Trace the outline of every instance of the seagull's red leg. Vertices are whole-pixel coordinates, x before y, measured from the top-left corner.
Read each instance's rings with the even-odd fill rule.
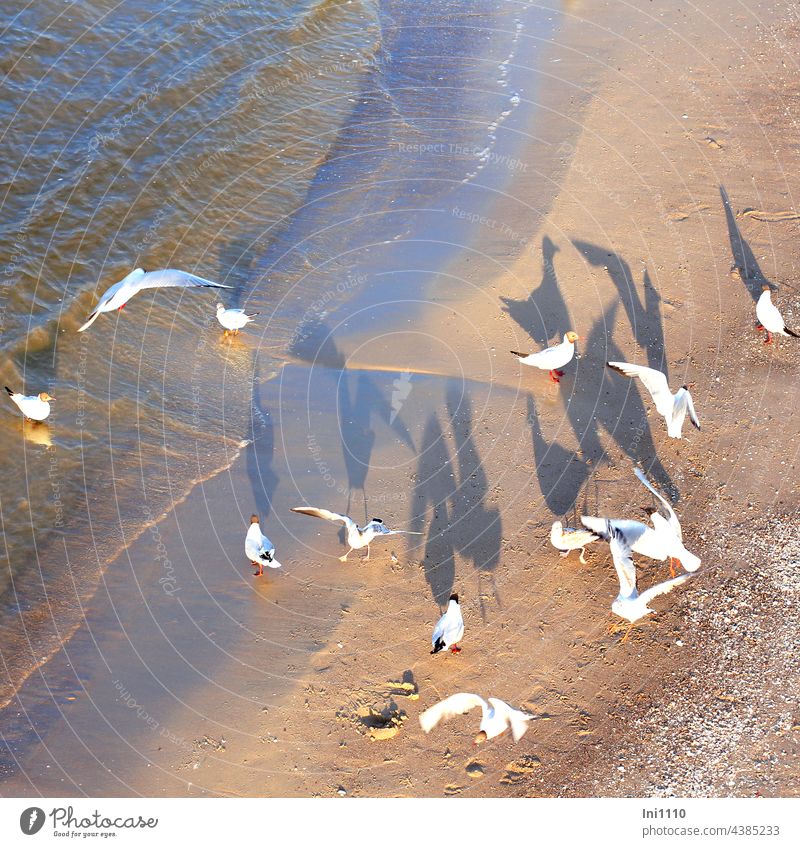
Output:
[[[451,652],[455,654],[461,652],[461,648],[454,644],[455,645],[451,645]]]
[[[560,372],[552,370],[551,370],[550,369],[549,374],[551,381],[555,383],[559,383],[560,381],[557,375]]]
[[[675,564],[676,560],[674,557],[670,557],[670,574],[673,579],[676,575],[676,569]]]
[[[761,323],[757,323],[756,326],[757,331],[763,331],[764,329],[763,325]]]
[[[625,634],[620,643],[625,643],[627,640],[635,624],[631,623],[628,628]]]
[[[766,339],[764,343],[768,344],[772,343],[772,333],[769,331],[767,331],[767,335]]]
[[[560,370],[556,370],[555,373],[560,377],[565,375],[565,372]]]

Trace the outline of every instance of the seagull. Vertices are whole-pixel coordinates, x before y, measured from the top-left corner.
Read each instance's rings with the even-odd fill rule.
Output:
[[[187,288],[192,287],[231,288],[232,286],[220,284],[180,270],[168,269],[147,272],[143,269],[137,268],[127,275],[124,279],[107,289],[85,323],[77,331],[82,332],[89,328],[101,313],[122,309],[135,294],[144,289],[170,287]]]
[[[12,391],[7,385],[5,389],[11,399],[19,408],[27,419],[38,422],[43,421],[49,416],[51,410],[49,403],[56,399],[45,392],[36,395],[28,396]]]
[[[800,334],[786,327],[784,320],[779,310],[771,301],[771,289],[769,285],[762,285],[762,292],[756,306],[756,314],[758,319],[757,330],[766,330],[765,344],[772,343],[772,333],[799,338]]]
[[[700,567],[701,559],[687,550],[683,544],[681,527],[677,517],[667,502],[647,481],[643,473],[638,468],[634,470],[638,478],[664,505],[670,517],[666,519],[657,513],[651,514],[652,528],[638,521],[613,519],[609,521],[605,518],[582,516],[581,521],[585,527],[606,540],[608,536],[607,527],[609,523],[623,534],[632,551],[658,561],[670,558],[670,569],[674,575],[673,559],[678,560],[685,571],[694,572]]]
[[[275,559],[275,549],[270,540],[261,533],[258,515],[253,514],[250,520],[250,524],[245,541],[245,552],[252,564],[260,569],[253,575],[259,577],[263,575],[263,568],[264,564],[271,568],[280,568],[282,564]]]
[[[239,330],[254,320],[255,316],[260,313],[255,313],[251,315],[246,314],[244,309],[226,309],[222,303],[218,303],[216,309],[216,315],[218,322],[222,325],[225,330],[225,337],[230,332],[238,334]]]
[[[558,384],[564,373],[558,369],[570,362],[574,355],[574,342],[580,338],[575,332],[569,331],[564,335],[562,343],[545,349],[536,353],[529,354],[511,351],[512,355],[516,356],[521,363],[548,371],[552,381]]]
[[[290,510],[294,512],[335,522],[341,522],[346,526],[347,540],[350,548],[343,556],[339,557],[339,561],[345,562],[349,553],[356,549],[367,548],[367,555],[365,560],[369,560],[369,546],[376,536],[380,535],[409,534],[421,535],[423,533],[399,530],[389,530],[380,518],[372,518],[363,528],[359,528],[355,522],[348,516],[339,514],[323,509],[311,507],[297,507]]]
[[[619,594],[612,604],[612,612],[626,620],[631,624],[622,642],[626,640],[635,622],[655,611],[648,606],[649,602],[656,597],[668,593],[675,587],[691,579],[691,574],[683,574],[652,586],[641,594],[638,593],[636,571],[632,556],[632,550],[629,540],[621,529],[610,521],[606,521],[606,530],[603,536],[609,543],[620,586]]]
[[[580,549],[580,563],[587,564],[584,556],[585,550],[585,546],[592,542],[599,540],[599,536],[594,533],[589,531],[571,528],[564,528],[561,521],[555,521],[552,525],[550,535],[550,540],[552,545],[561,552],[562,557],[568,556],[570,551]]]
[[[462,651],[457,645],[464,637],[464,622],[457,594],[452,594],[449,599],[448,607],[435,626],[432,637],[432,655],[448,648],[454,653]]]
[[[687,412],[693,425],[699,430],[701,425],[695,411],[688,385],[683,385],[674,395],[670,392],[666,376],[662,372],[648,367],[622,362],[607,362],[607,366],[631,378],[638,377],[649,391],[655,404],[657,412],[665,418],[669,437],[680,439],[684,420]]]
[[[420,725],[427,734],[442,721],[454,716],[466,713],[476,706],[481,706],[482,716],[479,731],[474,740],[476,745],[500,735],[510,728],[515,742],[519,741],[528,729],[528,722],[535,716],[515,709],[503,701],[495,698],[489,698],[487,702],[477,695],[469,693],[457,693],[432,706],[419,716]]]

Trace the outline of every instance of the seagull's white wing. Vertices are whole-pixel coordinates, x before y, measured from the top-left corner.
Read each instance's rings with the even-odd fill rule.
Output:
[[[163,269],[144,273],[143,275],[131,283],[131,287],[137,290],[165,287],[208,287],[229,289],[233,287],[205,279],[190,273],[174,269]]]
[[[136,284],[141,278],[145,276],[145,271],[140,268],[137,268],[120,281],[114,284],[107,289],[100,298],[97,304],[89,316],[87,320],[77,331],[82,332],[89,328],[94,322],[100,314],[111,309],[113,307],[105,308],[108,304],[120,290]],[[131,293],[135,293],[137,289],[134,286]]]
[[[620,596],[629,597],[636,595],[636,571],[632,556],[632,552],[630,543],[624,534],[618,527],[612,526],[610,536],[610,548],[620,585]]]
[[[648,532],[649,527],[640,522],[631,520],[618,520],[620,519],[609,520],[604,518],[585,516],[581,516],[581,523],[605,541],[610,541],[611,527],[616,527],[620,529],[628,540],[633,547],[644,534]]]
[[[459,693],[451,696],[429,708],[419,716],[420,725],[427,734],[443,720],[446,720],[456,715],[464,714],[479,705],[485,714],[488,709],[488,704],[478,695],[467,693]]]
[[[633,469],[637,477],[642,483],[664,506],[669,516],[669,525],[682,541],[682,532],[680,523],[670,504],[655,488],[649,481],[642,470],[638,467]],[[655,515],[650,518],[656,526],[654,519]]]
[[[328,510],[312,507],[294,507],[291,511],[301,514],[312,516],[326,520],[336,522],[343,522],[347,528],[355,527],[355,522],[348,516],[338,514]]]
[[[668,593],[675,587],[685,582],[691,578],[691,574],[687,573],[655,585],[649,588],[639,596],[646,606],[651,600],[657,596]]]
[[[528,728],[528,722],[534,717],[519,710],[515,710],[503,701],[496,698],[487,698],[497,715],[504,715],[511,729],[512,735],[515,742],[519,741],[524,735]]]
[[[607,362],[609,367],[631,378],[638,377],[649,391],[659,414],[667,418],[671,416],[673,409],[673,396],[669,389],[666,376],[661,372],[651,368],[623,362]]]

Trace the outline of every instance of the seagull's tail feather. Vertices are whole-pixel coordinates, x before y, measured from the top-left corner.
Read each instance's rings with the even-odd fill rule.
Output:
[[[795,338],[800,338],[800,333],[794,331],[788,328],[789,327],[784,327],[785,331],[791,336]]]
[[[11,390],[8,386],[5,386],[5,389],[9,396],[13,397],[15,393],[15,392]]]
[[[511,728],[513,738],[515,742],[523,737],[528,728],[528,723],[534,716],[517,711],[512,711],[509,716],[509,721]]]
[[[431,652],[431,656],[439,652],[444,649],[445,645],[444,638],[440,637],[433,646],[435,647]]]
[[[512,355],[516,356],[520,358],[526,358],[530,354],[514,351],[510,351]]]
[[[101,312],[96,308],[90,315],[88,319],[77,331],[82,332],[89,328],[97,318]]]

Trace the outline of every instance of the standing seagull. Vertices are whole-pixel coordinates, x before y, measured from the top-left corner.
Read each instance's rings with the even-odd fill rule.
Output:
[[[369,560],[369,546],[376,536],[380,535],[409,534],[421,535],[423,533],[388,529],[380,518],[373,518],[363,528],[359,528],[355,522],[349,516],[337,514],[327,510],[311,507],[295,507],[290,510],[294,512],[335,522],[341,522],[346,526],[347,539],[350,549],[338,559],[344,563],[351,551],[367,547],[367,555],[364,560]]]
[[[49,415],[51,410],[49,403],[56,399],[45,392],[31,396],[26,396],[17,392],[13,392],[7,385],[5,389],[11,399],[19,408],[27,419],[39,422],[44,421]]]
[[[557,370],[572,360],[574,353],[574,342],[580,338],[575,332],[569,331],[564,335],[562,343],[545,349],[536,353],[529,354],[511,351],[512,355],[516,356],[522,364],[549,371],[550,379],[556,383],[560,382],[560,377],[564,375],[563,371]]]
[[[427,734],[442,721],[468,712],[476,706],[481,706],[482,716],[479,731],[474,740],[476,745],[500,735],[510,728],[515,742],[519,741],[528,729],[528,722],[535,716],[515,709],[503,701],[495,698],[489,698],[487,702],[477,695],[469,693],[457,693],[429,708],[419,716],[420,725]]]
[[[649,614],[655,611],[648,606],[649,602],[657,596],[668,593],[675,587],[691,579],[691,574],[683,574],[652,586],[641,594],[638,593],[636,571],[632,556],[632,550],[629,540],[620,528],[607,521],[604,537],[609,543],[620,586],[619,594],[612,604],[612,612],[628,621],[631,625],[623,638],[623,642],[627,639],[634,623]]]
[[[82,332],[89,328],[101,313],[122,309],[131,298],[140,291],[152,288],[173,287],[184,288],[195,287],[228,288],[233,287],[211,281],[180,270],[168,269],[148,272],[138,267],[120,281],[107,289],[85,323],[77,331]]]
[[[771,302],[771,289],[769,285],[763,285],[761,296],[757,302],[756,313],[758,319],[757,330],[766,330],[765,344],[772,343],[772,333],[799,338],[800,334],[787,328],[779,309]]]
[[[550,540],[552,545],[561,552],[562,557],[568,556],[570,551],[580,549],[580,563],[587,564],[584,556],[585,550],[585,546],[595,541],[599,540],[599,536],[590,531],[570,528],[564,528],[561,521],[555,521],[551,526]]]
[[[620,373],[631,378],[638,377],[649,391],[655,404],[657,412],[665,418],[669,437],[680,439],[684,420],[687,412],[693,425],[699,430],[701,425],[695,411],[688,385],[683,385],[674,395],[670,392],[666,376],[662,372],[648,367],[622,362],[607,362],[607,366]]]
[[[255,317],[258,313],[251,315],[246,314],[244,309],[236,309],[230,308],[226,309],[222,303],[218,303],[216,309],[216,315],[218,322],[222,325],[225,330],[224,336],[227,336],[229,332],[238,334],[239,330],[249,323],[254,321]]]
[[[448,607],[435,626],[432,637],[432,655],[448,648],[454,653],[462,651],[457,645],[463,638],[465,628],[457,594],[452,594],[449,599]]]
[[[245,552],[252,564],[260,570],[253,575],[259,577],[263,575],[263,568],[264,564],[271,568],[280,568],[282,564],[275,559],[275,549],[271,541],[261,533],[258,515],[251,515],[250,524],[245,541]]]

